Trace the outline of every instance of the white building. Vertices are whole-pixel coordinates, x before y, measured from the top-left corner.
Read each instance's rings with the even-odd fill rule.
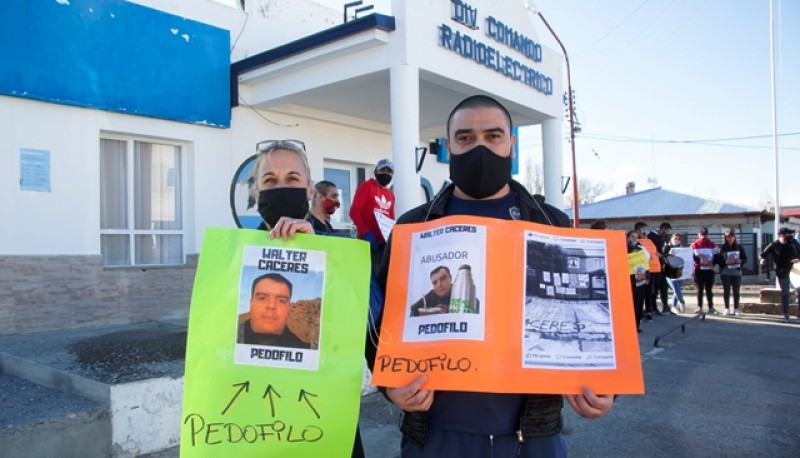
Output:
[[[394,162],[398,214],[427,199],[423,184],[436,193],[449,176],[445,153],[427,157],[418,173],[419,148],[435,149],[444,134],[447,115],[461,99],[480,92],[498,98],[510,111],[516,126],[541,125],[543,140],[545,191],[549,203],[561,207],[563,55],[541,46],[535,28],[543,30],[520,1],[394,0],[379,9],[347,17],[307,0],[247,0],[245,12],[204,0],[33,0],[0,3],[0,119],[6,127],[0,141],[4,167],[0,168],[0,335],[187,316],[197,257],[205,227],[236,227],[232,212],[243,222],[250,211],[233,180],[260,140],[292,138],[306,142],[313,178],[334,180],[342,192],[343,208],[333,217],[340,228],[348,225],[347,206],[358,183],[371,176],[376,160],[389,156]]]

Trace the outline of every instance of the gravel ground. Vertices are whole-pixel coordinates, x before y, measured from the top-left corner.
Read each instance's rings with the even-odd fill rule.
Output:
[[[106,410],[105,406],[85,398],[35,384],[4,373],[0,373],[0,431],[5,431],[23,428],[30,425],[59,420],[65,418],[72,420],[85,416],[94,416]]]
[[[164,323],[146,323],[114,327],[6,336],[0,336],[0,352],[27,359],[40,364],[104,383],[111,384],[123,383],[163,376],[178,377],[183,376],[186,338],[186,326]]]
[[[123,383],[163,376],[178,377],[183,376],[186,335],[186,326],[168,323],[148,323],[91,329],[6,336],[0,336],[0,352],[21,358],[107,384]],[[69,420],[78,419],[82,416],[92,416],[107,409],[103,405],[79,396],[41,386],[0,371],[0,431],[65,419]]]

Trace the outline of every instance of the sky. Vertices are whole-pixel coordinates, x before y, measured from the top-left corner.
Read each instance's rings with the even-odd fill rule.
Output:
[[[773,145],[773,111],[770,66],[770,4],[769,0],[538,0],[535,4],[568,50],[577,114],[582,128],[575,141],[577,177],[613,185],[607,196],[624,194],[625,182],[635,181],[637,190],[660,186],[666,189],[758,208],[766,201],[774,202],[776,169]],[[800,205],[797,159],[800,153],[800,23],[800,2],[793,0],[774,0],[775,20],[776,103],[778,142],[779,197],[781,206]],[[521,136],[523,150],[540,148],[537,132]],[[542,44],[559,49],[544,26],[535,25]],[[572,173],[570,161],[564,163],[564,174]],[[565,154],[569,160],[569,145],[564,146]]]
[[[637,191],[657,187],[751,207],[774,205],[777,176],[780,206],[800,205],[800,186],[798,160],[800,153],[800,22],[800,0],[774,0],[775,103],[773,108],[770,37],[770,0],[534,0],[538,8],[566,48],[570,62],[571,84],[575,94],[575,112],[581,128],[575,139],[577,177],[610,187],[600,199],[624,194],[626,182],[634,182]],[[541,161],[541,143],[538,126],[522,129],[519,140],[522,160]],[[539,40],[545,46],[559,51],[559,47],[537,15],[530,15]],[[565,141],[563,174],[572,175],[570,146]],[[388,0],[364,1],[383,13],[388,7]],[[314,0],[340,11],[344,0]],[[773,143],[773,109],[776,114],[777,160]],[[569,125],[564,123],[565,140]]]

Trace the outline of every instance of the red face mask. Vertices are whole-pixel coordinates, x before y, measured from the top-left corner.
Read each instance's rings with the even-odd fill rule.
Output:
[[[322,206],[326,214],[331,215],[335,213],[336,209],[340,207],[340,201],[329,198],[325,198],[322,203]]]

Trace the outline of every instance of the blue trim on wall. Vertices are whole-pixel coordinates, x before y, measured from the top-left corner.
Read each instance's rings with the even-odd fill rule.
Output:
[[[393,17],[376,13],[353,20],[263,52],[233,63],[230,68],[230,95],[231,107],[238,106],[238,79],[239,75],[283,59],[333,42],[365,31],[375,29],[390,32],[395,30],[395,21]]]
[[[51,0],[0,1],[0,94],[57,103],[199,124],[230,127],[229,73],[230,57],[230,31],[120,0],[71,0],[63,2]]]

